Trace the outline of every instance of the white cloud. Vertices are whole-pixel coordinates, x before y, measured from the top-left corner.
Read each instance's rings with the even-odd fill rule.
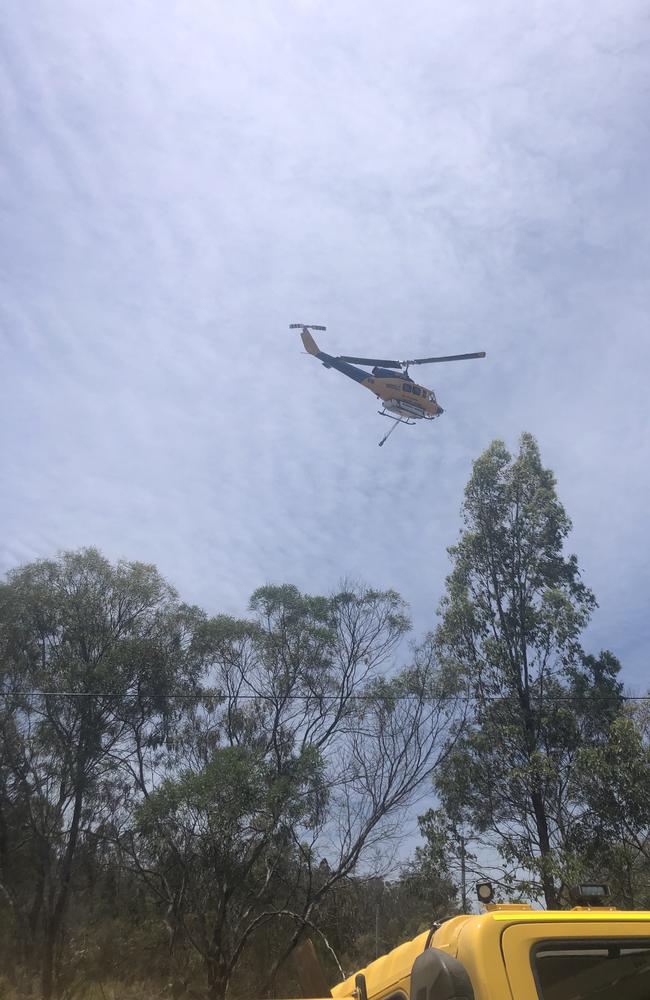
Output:
[[[419,630],[429,626],[447,569],[445,549],[458,532],[458,509],[472,459],[497,435],[514,445],[522,428],[536,433],[575,525],[573,544],[601,603],[592,639],[624,653],[627,679],[640,688],[646,683],[648,432],[648,211],[647,24],[642,3],[583,3],[410,5],[405,10],[386,3],[185,4],[115,3],[108,8],[70,1],[17,7],[7,16],[1,175],[5,240],[1,248],[4,483],[0,508],[6,529],[5,567],[65,547],[96,543],[109,555],[154,560],[187,597],[215,609],[241,611],[252,588],[268,579],[293,581],[312,591],[328,589],[345,573],[397,588],[412,602]],[[330,351],[408,355],[487,349],[488,360],[426,372],[447,413],[433,426],[398,431],[380,452],[375,445],[384,429],[371,396],[301,355],[289,321],[327,323],[322,345]]]

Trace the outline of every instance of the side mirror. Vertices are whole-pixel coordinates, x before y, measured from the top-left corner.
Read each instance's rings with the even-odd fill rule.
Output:
[[[474,992],[468,975],[463,965],[456,959],[439,949],[429,948],[416,958],[412,968],[411,977],[410,1000],[474,1000]]]

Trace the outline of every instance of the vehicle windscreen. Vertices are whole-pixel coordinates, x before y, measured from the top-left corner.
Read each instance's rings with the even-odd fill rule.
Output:
[[[540,1000],[650,1000],[650,938],[645,938],[603,940],[554,940],[540,943],[532,950],[531,959]]]

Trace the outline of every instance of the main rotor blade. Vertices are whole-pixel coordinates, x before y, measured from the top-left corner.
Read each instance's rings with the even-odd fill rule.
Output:
[[[486,357],[486,352],[476,352],[474,353],[470,353],[447,356],[434,357],[421,359],[414,359],[402,362],[403,366],[408,366],[420,364],[425,364],[463,360],[482,358]]]
[[[402,368],[402,362],[392,360],[374,359],[346,356],[338,356],[336,360],[341,360],[346,362],[359,364],[366,366],[375,366],[389,368]]]

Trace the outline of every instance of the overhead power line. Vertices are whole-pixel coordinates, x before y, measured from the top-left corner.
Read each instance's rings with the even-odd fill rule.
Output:
[[[377,694],[357,694],[342,698],[336,695],[303,694],[228,694],[227,692],[203,690],[197,693],[173,692],[165,694],[164,698],[171,700],[198,700],[202,698],[221,699],[230,699],[234,701],[304,701],[328,701],[333,702],[348,701],[371,701],[376,699]],[[125,700],[137,698],[137,694],[109,691],[79,691],[31,690],[30,691],[0,692],[0,698],[43,698],[47,697],[80,698],[111,698]],[[603,702],[614,696],[604,695],[563,696],[546,697],[541,700],[546,704],[582,702],[598,698]],[[495,702],[518,701],[516,695],[493,695],[471,700]],[[628,702],[650,702],[650,694],[644,695],[615,695],[617,700]],[[394,695],[390,700],[397,701],[409,701],[410,695]]]

